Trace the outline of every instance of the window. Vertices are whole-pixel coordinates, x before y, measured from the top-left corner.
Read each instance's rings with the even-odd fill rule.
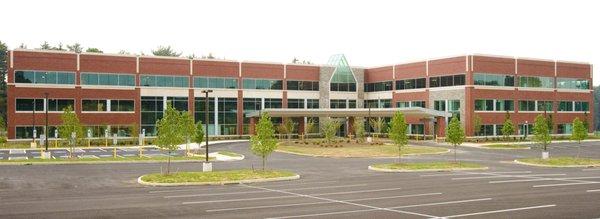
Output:
[[[496,106],[495,110],[498,111],[514,111],[514,101],[512,100],[496,100]]]
[[[399,108],[406,108],[410,106],[410,102],[406,101],[398,101],[400,102],[396,102],[396,107]]]
[[[553,111],[553,102],[551,101],[537,101],[537,111]]]
[[[519,76],[519,86],[522,87],[546,88],[554,88],[554,78],[552,77],[545,77],[525,76]]]
[[[492,99],[478,99],[480,100],[475,100],[475,111],[494,111],[494,100]]]
[[[446,109],[446,101],[444,100],[435,100],[434,103],[434,109],[438,111],[445,111]]]
[[[274,98],[265,98],[264,101],[264,107],[265,109],[272,108],[282,108],[282,99]]]
[[[162,118],[163,114],[164,106],[163,97],[147,96],[141,96],[141,128],[146,130],[146,134],[149,136],[155,136],[157,132],[155,125],[158,120]]]
[[[425,101],[411,101],[411,107],[417,107],[426,108],[425,103]]]
[[[96,112],[107,111],[107,100],[82,100],[82,111],[91,111]]]
[[[288,99],[287,106],[287,108],[298,109],[303,109],[304,107],[304,99]]]
[[[97,73],[81,73],[81,85],[97,85],[120,86],[135,86],[135,75],[131,74],[119,74]]]
[[[292,90],[311,91],[318,91],[319,89],[319,82],[317,81],[292,81],[288,80],[287,83],[287,90]]]
[[[58,72],[36,71],[15,71],[15,83],[23,83],[46,84],[75,84],[75,73],[71,72]]]
[[[142,75],[141,77],[140,75],[141,82],[141,86],[156,87],[189,87],[189,77],[185,76],[169,76],[149,75]]]
[[[348,100],[348,108],[357,108],[356,100]]]
[[[110,106],[111,111],[120,112],[132,112],[135,110],[134,107],[134,100],[110,100],[110,102],[111,108]]]
[[[364,85],[365,92],[373,92],[384,91],[388,91],[392,90],[393,82],[391,81],[382,81],[384,82],[366,83]]]
[[[525,135],[526,132],[528,136],[533,134],[533,124],[519,124],[519,134],[521,135]]]
[[[561,101],[560,100],[559,105],[558,111],[573,111],[573,102],[571,101]]]
[[[243,110],[244,114],[243,125],[244,123],[243,129],[243,133],[248,135],[249,131],[249,127],[250,119],[251,118],[247,117],[248,113],[249,113],[261,110],[262,108],[261,98],[243,98]]]
[[[519,111],[536,111],[536,105],[535,101],[529,100],[520,100],[519,103]]]
[[[426,79],[424,78],[419,78],[415,79],[408,79],[400,80],[396,81],[396,90],[414,89],[425,88],[426,86]]]
[[[429,87],[437,87],[452,86],[456,86],[465,85],[465,76],[464,74],[460,74],[458,75],[440,76],[434,77],[430,77],[429,79],[430,83]]]
[[[478,135],[479,136],[493,136],[494,134],[494,125],[486,124],[482,125],[481,125]]]
[[[343,108],[343,109],[347,108],[346,102],[347,102],[346,100],[338,99],[331,99],[330,102],[330,108],[334,109],[337,108]]]
[[[583,111],[581,112],[589,111],[589,103],[587,102],[581,102],[578,101],[574,102],[574,110],[577,111]]]
[[[561,78],[557,78],[557,88],[564,89],[580,89],[585,90],[589,89],[589,81],[585,79],[562,78]]]
[[[572,134],[572,124],[558,124],[557,127],[557,134]]]
[[[217,117],[218,125],[217,129],[219,135],[234,135],[238,133],[237,130],[237,98],[218,98],[218,102]]]
[[[243,79],[243,88],[246,89],[254,89],[273,90],[282,90],[282,85],[283,81],[282,80],[262,79],[258,79],[246,78],[248,79]]]
[[[307,108],[310,109],[318,109],[319,107],[319,99],[307,99]]]
[[[194,77],[194,87],[199,88],[211,88],[232,89],[237,89],[238,87],[238,79],[236,78],[213,77]]]
[[[424,133],[424,124],[410,124],[410,131],[411,131],[410,133],[414,135],[423,135]]]
[[[330,91],[352,92],[356,92],[356,81],[353,74],[352,70],[347,61],[343,55],[333,55],[328,62],[328,65],[335,66],[335,70],[330,81]]]
[[[48,102],[48,111],[62,111],[69,106],[71,106],[71,109],[74,110],[74,100],[72,99],[49,99]]]
[[[474,73],[474,84],[476,85],[497,86],[514,86],[514,76],[508,75],[495,74],[479,73]]]
[[[172,107],[179,111],[188,111],[188,97],[167,97],[167,104],[171,104]]]
[[[29,139],[33,138],[33,127],[31,126],[17,126],[16,129],[15,138],[18,139]],[[36,134],[38,135],[35,137],[39,138],[40,134],[43,134],[44,127],[42,126],[35,126]]]
[[[391,99],[382,99],[378,100],[365,100],[364,103],[364,108],[391,108]]]
[[[34,111],[34,104],[35,106],[35,111],[44,111],[44,99],[16,99],[16,111]]]

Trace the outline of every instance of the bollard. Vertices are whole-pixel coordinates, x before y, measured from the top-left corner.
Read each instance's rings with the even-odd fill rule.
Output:
[[[88,149],[91,145],[91,141],[92,140],[88,139]]]
[[[54,143],[56,149],[58,146],[58,140],[56,140],[54,141],[55,145]]]
[[[105,138],[105,147],[109,146],[108,145],[108,138]]]
[[[113,158],[116,158],[116,153],[117,155],[116,148],[117,147],[114,147],[113,150]]]
[[[40,157],[44,156],[43,155],[43,149],[40,149]]]
[[[141,159],[143,155],[142,148],[141,146],[139,149],[139,156]]]

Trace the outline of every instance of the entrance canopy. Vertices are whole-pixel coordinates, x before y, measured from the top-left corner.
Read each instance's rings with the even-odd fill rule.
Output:
[[[265,109],[248,113],[247,117],[259,117],[261,112],[267,112],[272,117],[369,117],[392,117],[397,112],[401,112],[406,116],[415,116],[423,118],[446,117],[452,117],[451,113],[418,107],[409,107],[407,108],[370,108],[372,109],[364,108],[340,109]]]

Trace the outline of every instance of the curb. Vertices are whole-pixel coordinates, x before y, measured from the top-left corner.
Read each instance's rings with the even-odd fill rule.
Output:
[[[530,166],[541,167],[560,168],[578,168],[582,167],[586,168],[595,167],[600,167],[600,164],[596,165],[565,165],[559,166],[553,165],[535,164],[524,162],[519,161],[517,160],[512,161],[517,164]]]
[[[301,153],[282,150],[275,150],[275,152],[285,153],[290,154],[296,155],[313,157],[326,158],[375,158],[382,159],[393,158],[397,158],[397,156],[345,156],[338,156],[318,155]],[[402,157],[407,156],[411,156],[430,155],[434,155],[443,154],[451,152],[451,149],[446,149],[448,150],[440,152],[422,153],[417,153],[403,154]]]
[[[398,172],[402,173],[419,172],[449,172],[457,170],[463,171],[464,170],[469,170],[467,171],[476,170],[485,170],[489,169],[488,167],[474,168],[463,168],[443,169],[431,169],[413,170],[409,170],[391,169],[381,168],[370,166],[368,166],[369,171],[370,170],[382,172]]]
[[[0,162],[0,166],[7,165],[5,166],[18,165],[62,165],[83,164],[129,164],[142,163],[140,164],[147,163],[163,163],[168,161],[160,161],[156,160],[158,161],[68,161],[46,162]],[[171,163],[198,162],[206,162],[203,160],[171,160]],[[212,161],[216,161],[218,160],[214,160]]]
[[[281,177],[262,179],[253,179],[245,180],[231,181],[209,182],[197,182],[175,183],[155,183],[143,181],[142,178],[143,176],[138,177],[137,182],[142,185],[151,186],[166,186],[164,187],[173,186],[179,186],[202,185],[216,185],[239,184],[243,184],[252,183],[265,182],[284,181],[295,180],[300,178],[300,175],[296,175],[292,176],[286,177]]]
[[[474,145],[473,148],[477,148],[491,150],[531,150],[531,147],[519,148],[490,148],[483,146],[475,147]]]

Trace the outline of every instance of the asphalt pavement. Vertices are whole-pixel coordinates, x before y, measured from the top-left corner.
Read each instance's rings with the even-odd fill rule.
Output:
[[[268,160],[268,168],[290,170],[302,175],[300,180],[236,185],[212,186],[151,187],[138,185],[135,179],[143,174],[160,171],[163,164],[92,164],[4,166],[0,166],[0,218],[434,218],[438,217],[503,218],[600,218],[600,168],[547,168],[518,165],[511,162],[516,158],[540,156],[540,150],[495,150],[459,147],[458,158],[463,161],[475,162],[488,166],[489,170],[473,171],[411,173],[385,173],[366,170],[369,164],[397,161],[389,158],[321,158],[275,153]],[[248,142],[213,145],[214,150],[227,150],[243,154],[247,157],[244,161],[216,162],[213,168],[220,170],[243,168],[260,168],[260,159],[248,151]],[[576,155],[575,143],[552,144],[550,151],[551,156]],[[408,156],[402,159],[407,162],[414,162],[453,159],[453,154]],[[600,159],[600,142],[584,142],[582,146],[582,156]],[[199,171],[203,167],[198,163],[174,163],[173,168],[177,171]],[[431,142],[418,142],[424,145],[437,145]]]

